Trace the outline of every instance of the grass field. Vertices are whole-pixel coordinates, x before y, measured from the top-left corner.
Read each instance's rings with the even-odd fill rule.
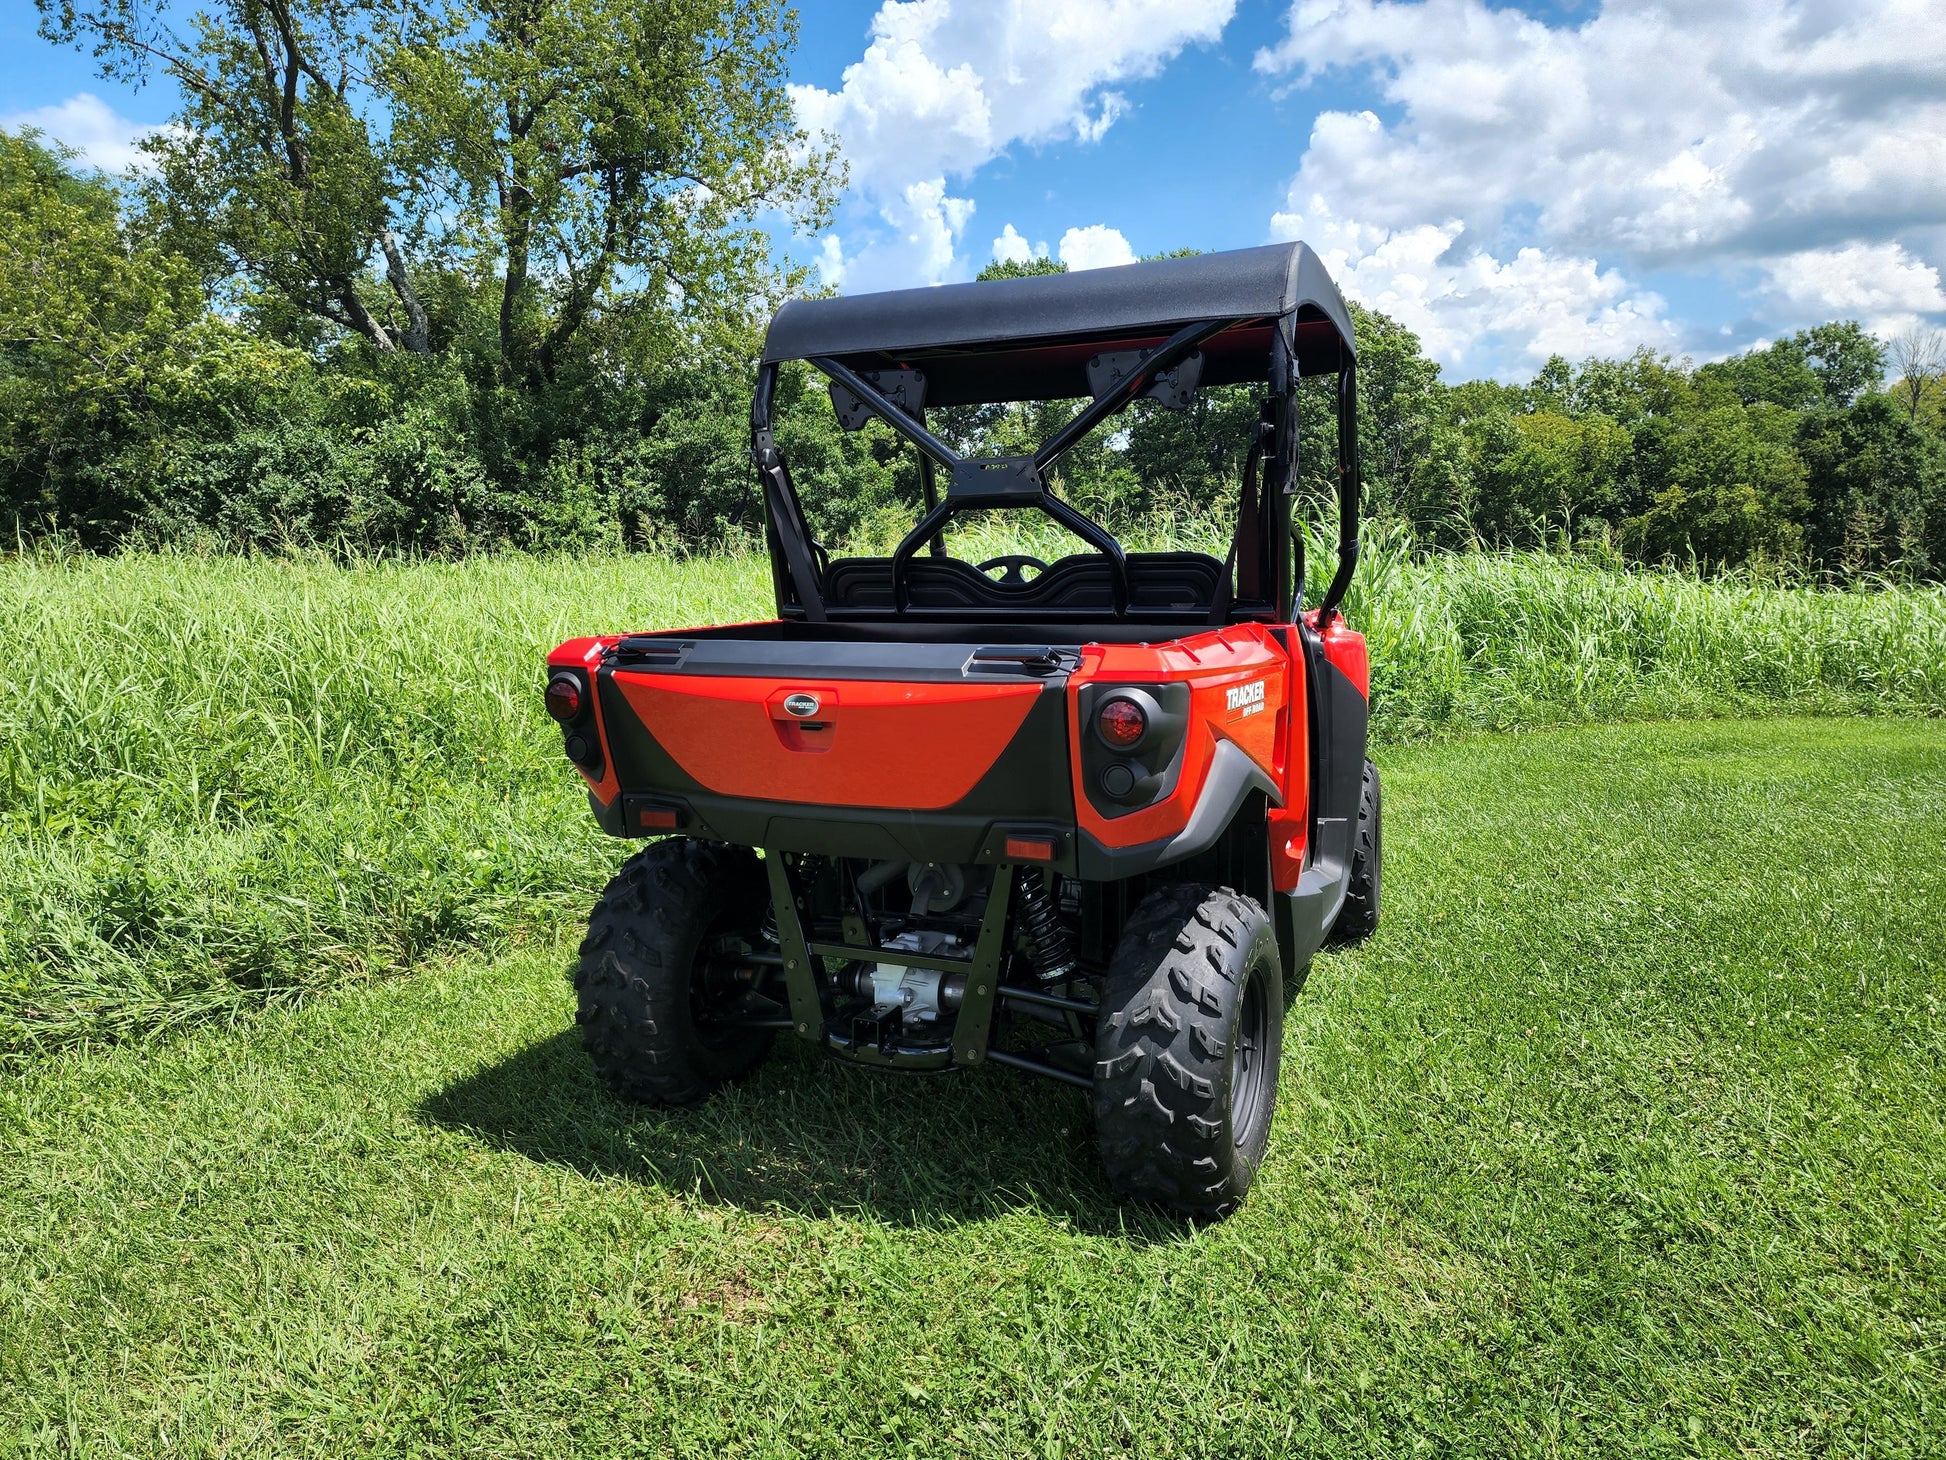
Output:
[[[755,558],[478,559],[456,564],[361,564],[135,555],[0,562],[0,647],[17,670],[0,705],[0,1068],[77,1040],[117,1039],[219,1019],[533,935],[585,910],[623,851],[596,834],[537,697],[543,652],[568,634],[735,619],[767,613],[765,567]],[[1350,612],[1372,637],[1376,735],[1393,744],[1477,730],[1613,719],[1789,712],[1946,713],[1946,593],[1936,590],[1838,594],[1658,573],[1619,574],[1552,557],[1416,559],[1379,542],[1368,553]]]
[[[1202,1231],[1115,1206],[1098,1176],[1082,1094],[1001,1073],[929,1081],[872,1077],[787,1049],[750,1084],[695,1112],[644,1113],[599,1096],[569,1035],[569,910],[542,917],[529,944],[494,961],[463,959],[157,1044],[57,1051],[0,1080],[0,1452],[67,1454],[548,1455],[1917,1455],[1946,1449],[1946,736],[1936,721],[1795,720],[1557,730],[1387,751],[1387,923],[1365,948],[1322,956],[1287,1025],[1284,1093],[1264,1175],[1239,1216]]]

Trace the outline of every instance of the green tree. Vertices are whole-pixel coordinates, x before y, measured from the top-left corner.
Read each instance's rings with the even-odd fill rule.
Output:
[[[1476,421],[1468,432],[1473,489],[1471,519],[1473,529],[1493,543],[1537,547],[1559,533],[1572,539],[1588,519],[1609,519],[1619,502],[1619,484],[1630,448],[1630,436],[1616,422],[1596,412],[1576,418],[1551,409],[1516,416],[1491,414]]]
[[[1823,406],[1838,410],[1852,405],[1860,396],[1880,385],[1887,363],[1886,346],[1863,330],[1855,320],[1821,324],[1792,337],[1820,382]]]
[[[502,381],[554,379],[577,336],[601,308],[650,316],[666,347],[711,330],[748,331],[762,302],[778,291],[768,237],[753,221],[761,209],[811,227],[824,222],[835,182],[831,159],[796,130],[784,79],[796,19],[775,0],[449,0],[415,13],[401,41],[383,48],[378,75],[392,100],[394,157],[422,228],[431,228],[432,200],[454,197],[461,213],[446,242],[470,248],[478,271],[498,280],[497,337]]]
[[[994,259],[976,274],[976,280],[983,282],[1068,273],[1068,267],[1063,261],[1044,256],[1037,256],[1024,261]]]
[[[139,85],[158,69],[177,84],[184,101],[175,126],[148,139],[159,170],[150,193],[186,252],[203,260],[210,272],[268,292],[298,312],[355,333],[380,350],[425,349],[425,325],[395,230],[398,210],[382,142],[386,123],[369,79],[377,38],[399,15],[350,0],[221,0],[185,18],[138,0],[38,0],[47,37],[90,48],[105,77]],[[383,251],[385,273],[373,278],[372,263]]]
[[[150,141],[159,169],[153,197],[188,252],[289,310],[346,330],[382,352],[428,349],[432,328],[420,285],[448,267],[498,293],[496,372],[503,383],[553,380],[575,342],[602,311],[647,315],[664,339],[749,326],[752,307],[776,288],[765,239],[752,225],[759,208],[815,226],[830,203],[831,162],[795,129],[783,80],[795,20],[774,0],[218,0],[186,18],[139,0],[38,0],[49,37],[90,47],[106,75],[136,82],[160,68],[184,94],[180,126]]]
[[[222,334],[219,327],[202,325],[202,298],[192,269],[123,228],[116,192],[99,178],[78,178],[67,165],[71,155],[45,145],[35,135],[0,133],[0,474],[4,474],[4,508],[13,519],[76,530],[90,543],[107,546],[128,521],[125,487],[99,473],[100,457],[152,432],[157,375],[170,367],[171,353],[189,347],[185,334]]]
[[[1762,350],[1751,351],[1700,367],[1694,379],[1707,404],[1718,405],[1734,400],[1747,405],[1768,404],[1791,410],[1843,409],[1879,382],[1885,368],[1885,347],[1853,321],[1827,323],[1797,333]]]
[[[1424,355],[1420,340],[1412,331],[1383,313],[1351,305],[1358,356],[1357,380],[1361,455],[1367,502],[1374,515],[1400,515],[1410,495],[1415,466],[1427,454],[1437,413],[1440,367]],[[1314,443],[1313,454],[1336,452],[1329,436]]]
[[[1809,409],[1821,403],[1823,386],[1800,347],[1787,339],[1761,350],[1750,351],[1701,366],[1694,376],[1700,404],[1707,409],[1733,405],[1770,405],[1793,411]]]
[[[1801,524],[1809,506],[1805,467],[1792,447],[1793,415],[1775,406],[1723,404],[1695,412],[1663,441],[1662,481],[1646,511],[1626,524],[1626,538],[1640,555],[1651,560],[1696,560],[1710,566],[1731,567],[1762,559],[1787,560],[1801,552],[1804,534]]]
[[[1697,394],[1685,368],[1643,346],[1620,360],[1592,358],[1583,362],[1575,369],[1564,403],[1567,413],[1576,416],[1594,411],[1607,416],[1632,431],[1644,420],[1655,418],[1673,419],[1694,408]]]
[[[1850,410],[1809,415],[1800,423],[1795,446],[1807,472],[1809,507],[1807,515],[1808,544],[1813,560],[1829,573],[1852,578],[1866,572],[1935,576],[1946,564],[1946,446],[1907,417],[1895,401],[1882,393],[1862,397]]]

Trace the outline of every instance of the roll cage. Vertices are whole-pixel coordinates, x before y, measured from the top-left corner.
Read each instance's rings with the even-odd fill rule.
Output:
[[[1289,623],[1305,595],[1304,545],[1291,523],[1299,449],[1295,392],[1300,378],[1336,374],[1339,547],[1337,569],[1318,606],[1320,627],[1336,612],[1356,568],[1360,491],[1354,339],[1343,300],[1313,252],[1301,243],[1140,263],[1119,268],[786,304],[772,323],[752,400],[751,437],[780,617],[810,621],[1115,620],[1215,624],[1254,619]],[[1234,536],[1222,565],[1202,554],[1129,554],[1110,532],[1051,491],[1048,473],[1074,446],[1141,396],[1184,407],[1204,385],[1264,383],[1269,390],[1246,456]],[[917,449],[926,510],[888,558],[833,560],[811,533],[771,424],[780,365],[804,359],[826,376],[839,420],[853,430],[873,415]],[[1064,559],[1028,585],[1013,564],[998,583],[958,564],[942,578],[944,526],[964,511],[1035,508],[1097,550],[1107,580],[1085,560]],[[979,457],[960,454],[926,427],[927,399],[936,406],[1090,397],[1088,404],[1029,456]],[[915,558],[930,544],[929,603],[914,598]]]

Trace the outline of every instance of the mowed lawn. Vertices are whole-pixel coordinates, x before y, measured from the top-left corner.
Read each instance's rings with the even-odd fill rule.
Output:
[[[1236,1218],[1199,1231],[1113,1202],[1098,1174],[1083,1094],[999,1071],[936,1080],[871,1077],[790,1047],[750,1084],[695,1112],[637,1111],[598,1095],[570,1033],[572,925],[495,963],[458,963],[150,1045],[61,1053],[8,1073],[0,1090],[0,1452],[83,1454],[828,1455],[1906,1455],[1946,1450],[1946,728],[1937,721],[1783,721],[1590,728],[1387,752],[1385,926],[1367,947],[1322,955],[1289,1017],[1278,1122],[1261,1182]]]

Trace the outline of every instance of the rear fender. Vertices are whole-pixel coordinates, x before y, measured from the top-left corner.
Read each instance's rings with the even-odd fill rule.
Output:
[[[598,823],[609,834],[621,835],[621,790],[612,755],[608,749],[607,738],[596,681],[603,654],[612,639],[585,637],[566,641],[549,653],[546,663],[549,672],[564,669],[574,671],[582,678],[586,709],[583,719],[589,723],[601,749],[601,764],[598,776],[577,763],[576,768],[588,785],[591,808]],[[562,731],[564,744],[574,727],[563,726]]]
[[[1277,924],[1288,976],[1309,963],[1342,909],[1351,873],[1352,845],[1362,792],[1369,719],[1369,671],[1365,639],[1336,619],[1320,635],[1312,614],[1297,630],[1307,686],[1307,715],[1315,751],[1309,771],[1310,813],[1301,829],[1272,817],[1273,876],[1277,890]],[[1305,834],[1301,857],[1292,855],[1291,848],[1298,830]]]
[[[1254,795],[1273,805],[1284,805],[1292,678],[1285,649],[1268,628],[1251,624],[1227,627],[1162,645],[1088,645],[1069,685],[1069,727],[1079,848],[1079,875],[1088,880],[1118,880],[1186,861],[1212,848]],[[1104,779],[1118,763],[1132,764],[1136,773],[1149,769],[1107,746],[1095,730],[1098,706],[1118,688],[1138,690],[1161,709],[1172,734],[1180,705],[1180,741],[1166,767],[1155,757],[1154,791],[1138,805],[1122,805],[1104,787]]]

